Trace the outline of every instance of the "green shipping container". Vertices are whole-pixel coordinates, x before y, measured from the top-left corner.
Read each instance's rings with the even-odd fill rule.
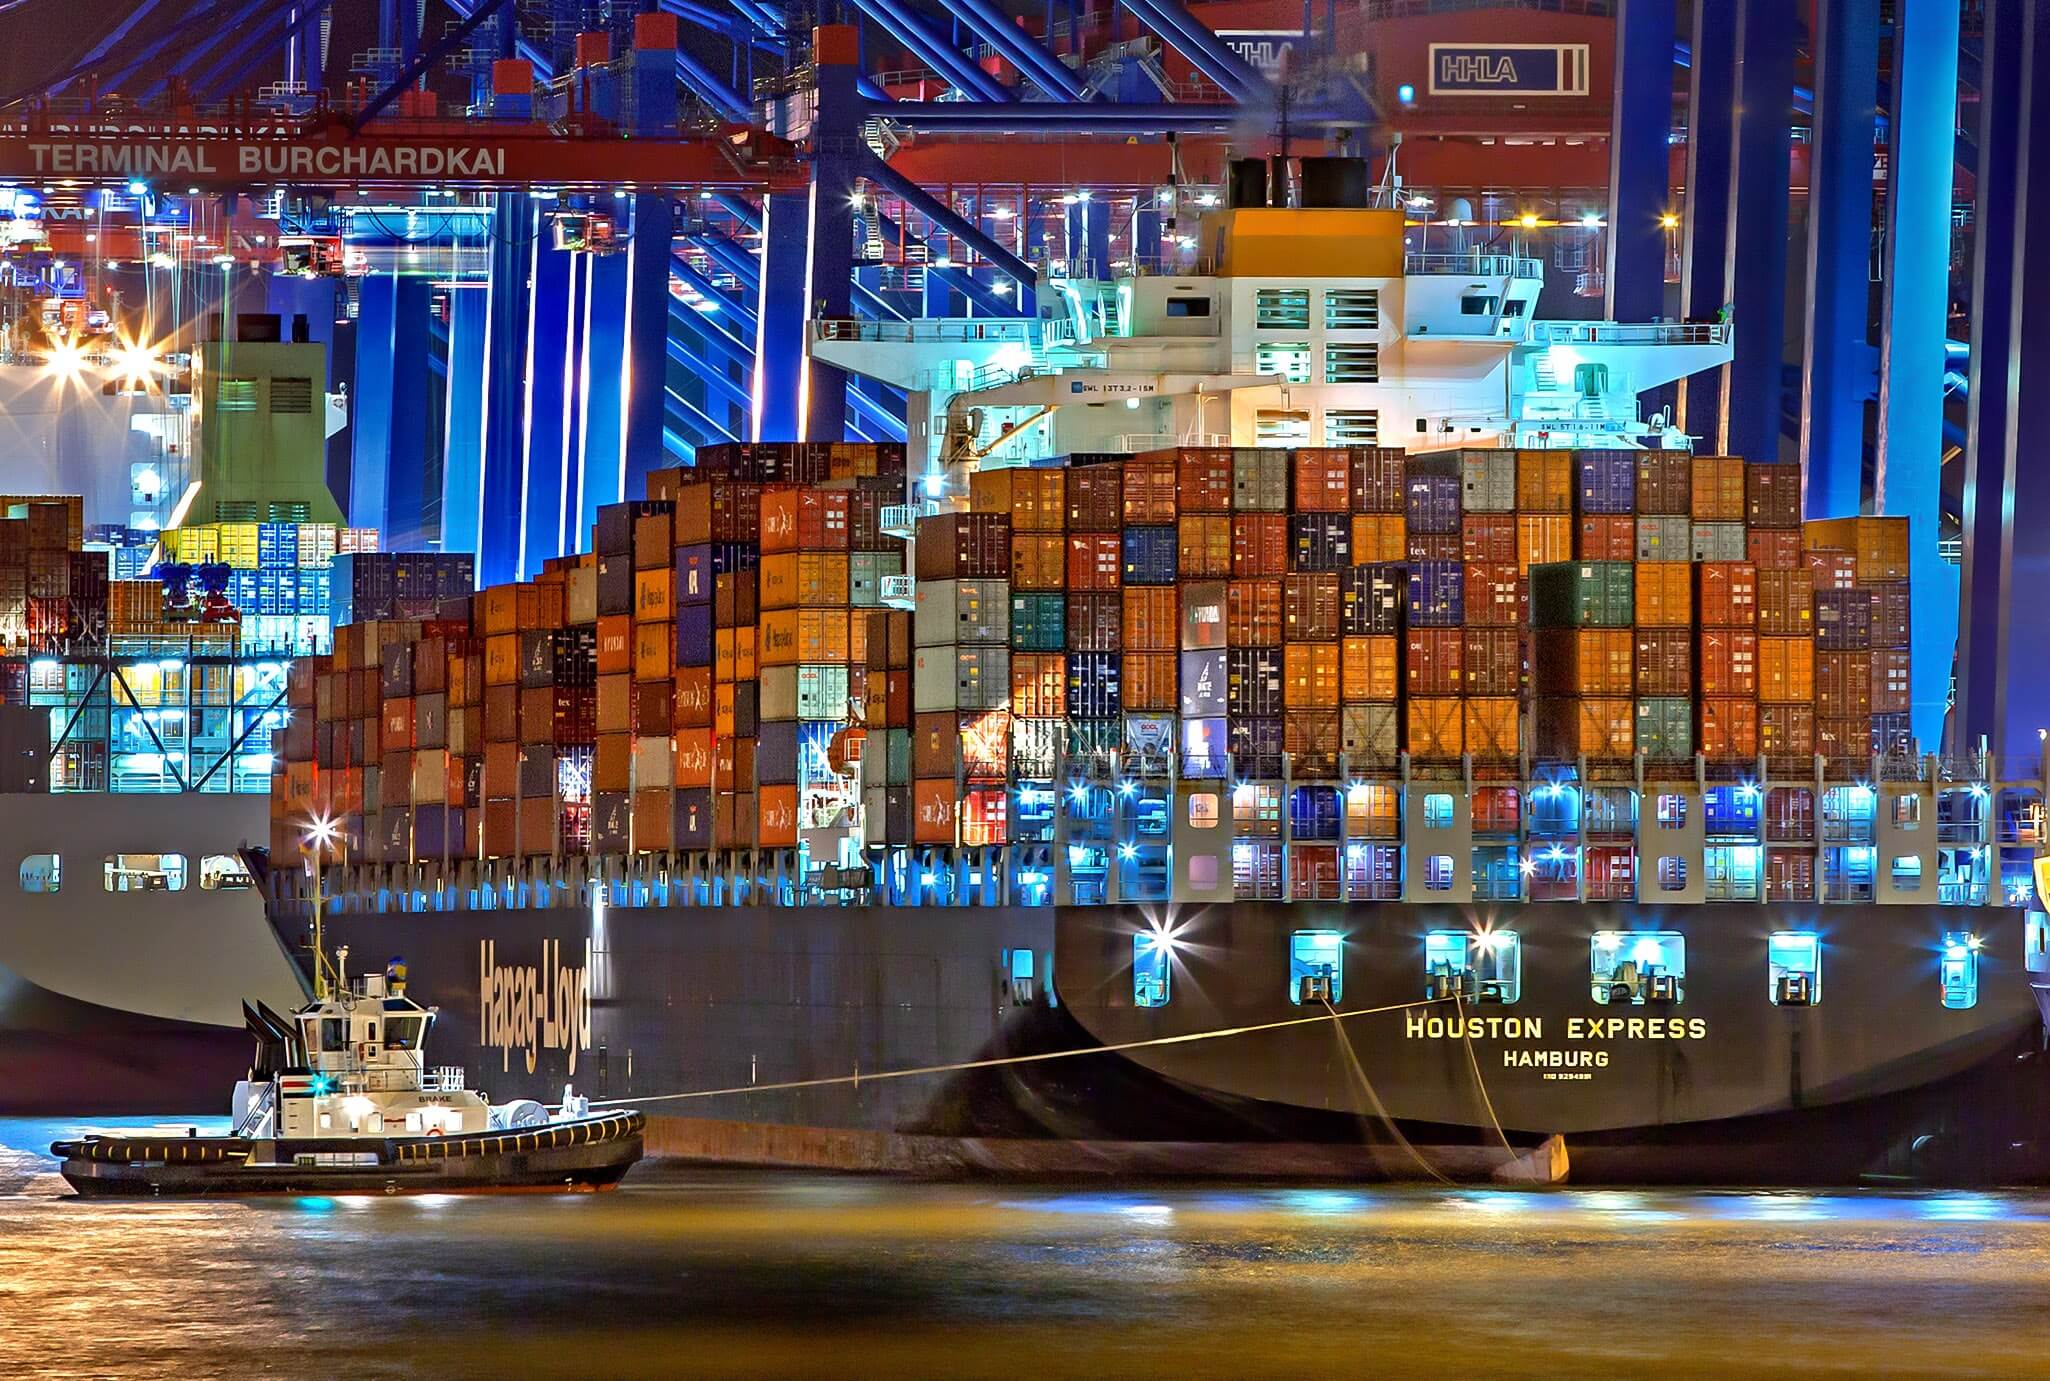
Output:
[[[1062,593],[1014,593],[1011,597],[1011,645],[1014,650],[1024,652],[1061,652],[1066,650],[1065,614],[1067,597]]]
[[[797,669],[797,711],[800,720],[846,720],[849,713],[849,669],[843,664],[804,664]]]
[[[894,728],[884,731],[883,784],[894,786],[909,786],[912,781],[912,734],[910,730]]]
[[[1688,698],[1640,698],[1636,703],[1636,747],[1648,760],[1683,760],[1693,756],[1693,701]]]
[[[1629,628],[1634,622],[1634,565],[1623,561],[1584,561],[1532,565],[1529,575],[1532,624],[1539,628]]]

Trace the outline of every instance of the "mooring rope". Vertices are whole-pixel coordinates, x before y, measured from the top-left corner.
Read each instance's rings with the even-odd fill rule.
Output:
[[[1325,1009],[1334,1022],[1334,1033],[1348,1060],[1352,1071],[1360,1087],[1364,1089],[1375,1113],[1399,1146],[1431,1177],[1444,1184],[1451,1185],[1451,1179],[1431,1164],[1403,1133],[1393,1117],[1387,1111],[1367,1076],[1349,1037],[1342,1026],[1336,1024],[1341,1015],[1325,1000]]]
[[[633,1105],[845,1085],[937,1075],[1228,1038],[1335,1020],[1343,1021],[1437,1005],[1457,998],[1427,999],[1341,1013],[1326,1006],[1329,1015],[1316,1015],[1257,1024],[1070,1049],[990,1058],[937,1065],[704,1090],[592,1100],[597,1105]]]

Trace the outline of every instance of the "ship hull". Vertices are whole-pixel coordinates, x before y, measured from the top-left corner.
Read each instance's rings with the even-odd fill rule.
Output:
[[[303,1000],[299,974],[267,922],[260,890],[202,888],[202,861],[268,838],[268,797],[227,795],[133,796],[80,794],[0,795],[0,833],[11,845],[0,871],[0,1115],[102,1116],[207,1113],[222,1110],[225,1091],[247,1070],[252,1046],[242,1027],[241,1005],[246,999],[289,1011]],[[110,892],[104,875],[107,855],[183,855],[187,885],[178,891]],[[23,861],[59,859],[57,890],[48,890],[46,863],[25,869],[37,891],[24,884]]]
[[[1302,906],[1239,902],[1178,917],[1171,1001],[1153,1009],[1132,1005],[1132,938],[1156,919],[1133,909],[589,908],[330,915],[327,936],[367,962],[404,957],[415,997],[442,1010],[436,1057],[459,1061],[492,1098],[558,1098],[564,1086],[650,1112],[650,1152],[759,1163],[921,1171],[1521,1177],[1563,1145],[1553,1178],[1634,1182],[1842,1183],[1877,1174],[1946,1182],[2040,1179],[2050,1173],[2043,1030],[2018,911],[1893,907],[1827,908],[1823,1002],[1795,1010],[1769,1001],[1764,935],[1794,920],[1760,907],[1496,907],[1487,923],[1515,927],[1528,948],[1522,994],[1512,1007],[1423,1001],[1422,931],[1478,921],[1468,908]],[[1688,935],[1686,994],[1677,1006],[1605,1007],[1590,994],[1587,945],[1595,929],[1663,927]],[[1289,1000],[1288,934],[1327,925],[1345,932],[1344,989],[1332,1011]],[[1942,938],[1966,930],[1981,938],[1979,1000],[1966,1010],[1943,1007],[1935,971]],[[304,917],[279,918],[281,942],[300,943]],[[1020,984],[1016,951],[1031,952],[1035,982]]]

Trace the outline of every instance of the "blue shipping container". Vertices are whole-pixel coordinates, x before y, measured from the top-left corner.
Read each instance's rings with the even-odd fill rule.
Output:
[[[1584,450],[1576,453],[1576,467],[1578,475],[1577,500],[1579,511],[1588,514],[1631,514],[1635,509],[1636,454],[1626,450]]]
[[[1408,622],[1416,627],[1456,627],[1464,624],[1464,567],[1459,561],[1417,561],[1408,567]]]
[[[1462,505],[1461,495],[1462,481],[1458,474],[1417,474],[1413,466],[1406,483],[1406,526],[1411,533],[1458,533],[1461,529]]]
[[[1178,567],[1178,532],[1174,526],[1134,526],[1123,529],[1123,582],[1128,585],[1171,585],[1176,583]]]
[[[1295,514],[1289,518],[1291,570],[1299,571],[1342,571],[1351,564],[1351,514],[1312,512]]]
[[[1069,719],[1104,719],[1121,715],[1121,655],[1109,652],[1076,652],[1068,656],[1066,698]]]

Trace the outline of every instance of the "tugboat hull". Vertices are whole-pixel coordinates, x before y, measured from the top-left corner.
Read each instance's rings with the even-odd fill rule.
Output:
[[[233,1137],[166,1139],[91,1138],[54,1144],[51,1152],[62,1159],[61,1174],[83,1197],[235,1196],[267,1194],[385,1194],[600,1190],[612,1188],[642,1156],[645,1119],[640,1113],[616,1113],[541,1127],[446,1137],[364,1138],[265,1141]]]

